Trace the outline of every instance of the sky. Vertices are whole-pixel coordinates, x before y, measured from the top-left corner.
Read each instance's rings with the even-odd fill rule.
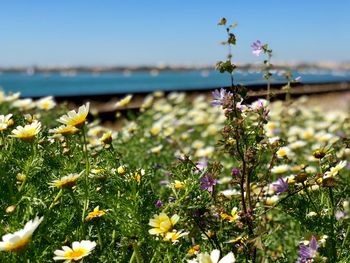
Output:
[[[92,66],[131,65],[184,64],[213,64],[217,61],[224,59],[227,49],[219,44],[225,39],[225,30],[217,25],[221,17],[225,17],[231,22],[237,22],[238,26],[235,30],[238,45],[233,49],[234,60],[240,63],[255,62],[262,59],[252,56],[250,44],[258,39],[267,44],[273,49],[273,60],[278,61],[303,61],[308,62],[327,61],[350,62],[350,14],[350,1],[344,0],[333,1],[327,0],[267,0],[263,1],[249,0],[178,0],[174,1],[162,0],[137,1],[107,0],[62,0],[58,1],[36,0],[5,0],[0,2],[0,66],[59,65],[85,65]]]

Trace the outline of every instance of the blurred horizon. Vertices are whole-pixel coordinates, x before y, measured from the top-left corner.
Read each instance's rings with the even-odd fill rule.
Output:
[[[129,66],[152,65],[213,65],[217,61],[225,58],[227,49],[218,43],[226,39],[225,30],[217,25],[221,17],[226,17],[230,23],[237,22],[238,26],[235,30],[237,37],[237,46],[233,51],[233,59],[239,63],[255,63],[263,61],[263,57],[254,57],[251,52],[250,44],[258,39],[267,44],[273,49],[273,63],[314,63],[319,62],[350,63],[350,34],[346,34],[350,19],[347,13],[350,8],[350,2],[336,2],[312,0],[298,4],[290,0],[283,1],[271,0],[269,2],[233,1],[224,0],[219,2],[209,1],[158,1],[147,2],[139,1],[127,2],[105,1],[71,1],[49,2],[41,0],[28,2],[15,0],[10,2],[2,2],[0,10],[0,32],[3,37],[0,47],[0,67],[41,66]]]

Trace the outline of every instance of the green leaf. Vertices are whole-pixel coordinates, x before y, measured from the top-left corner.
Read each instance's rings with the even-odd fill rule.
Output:
[[[227,20],[225,20],[227,19],[223,17],[223,19],[222,17],[218,24],[219,25],[226,25]]]
[[[228,43],[234,45],[236,44],[236,37],[233,33],[229,33]]]

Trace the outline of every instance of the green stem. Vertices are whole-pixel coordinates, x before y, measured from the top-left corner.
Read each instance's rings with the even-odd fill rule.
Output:
[[[157,257],[157,252],[159,251],[155,251],[155,252],[152,257],[150,263],[156,262],[155,261]]]
[[[320,215],[320,214],[317,208],[310,195],[308,189],[305,185],[306,184],[302,183],[304,187],[305,191],[306,194],[310,202],[314,208],[317,214]]]
[[[129,263],[133,263],[135,261],[138,263],[140,263],[139,255],[138,254],[138,244],[135,244],[134,246],[134,250],[129,262]],[[152,259],[153,261],[153,258]]]
[[[72,189],[69,189],[69,193],[72,199],[73,203],[76,208],[78,215],[80,212],[80,208],[78,203],[75,197],[74,193]]]
[[[84,186],[84,204],[83,209],[81,222],[82,236],[83,238],[85,235],[85,224],[84,224],[86,213],[88,208],[89,200],[89,191],[88,178],[90,171],[90,165],[89,161],[87,145],[86,130],[86,124],[83,125],[82,129],[83,145],[83,149],[85,161],[86,169],[85,167]]]
[[[101,248],[102,250],[103,248],[103,244],[102,237],[100,229],[100,224],[101,223],[97,222],[97,228],[98,238],[99,244]],[[99,219],[96,220],[99,221]]]
[[[54,199],[50,205],[48,210],[51,210],[55,204],[61,196],[63,192],[63,189],[59,189],[61,190],[59,191]]]
[[[335,213],[334,200],[333,191],[331,187],[329,187],[329,195],[331,211],[330,225],[330,229],[331,233],[330,232],[331,242],[331,262],[336,262],[337,260],[336,244],[335,237],[335,227],[334,229],[335,221]]]
[[[267,101],[270,101],[270,81],[268,81],[267,86]]]
[[[342,249],[346,243],[346,241],[350,231],[350,224],[349,224],[345,235],[342,243]]]

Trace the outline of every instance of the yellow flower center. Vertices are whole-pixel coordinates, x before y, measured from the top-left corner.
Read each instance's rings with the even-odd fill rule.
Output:
[[[29,239],[22,239],[18,241],[19,242],[12,244],[14,243],[7,243],[4,245],[8,248],[5,249],[8,251],[12,251],[16,252],[21,250],[29,243]]]
[[[64,255],[65,258],[68,259],[76,259],[86,255],[87,254],[87,250],[83,248],[78,248],[76,249],[71,251],[67,251]]]
[[[57,187],[65,187],[69,188],[73,187],[76,183],[76,178],[72,178],[70,179],[69,179],[62,181],[55,182],[54,185]]]

